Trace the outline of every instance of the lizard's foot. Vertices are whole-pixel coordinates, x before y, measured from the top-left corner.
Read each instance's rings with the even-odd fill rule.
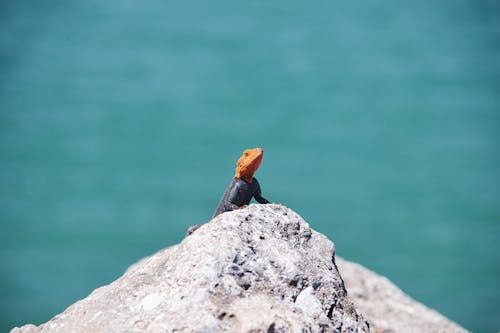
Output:
[[[194,225],[189,227],[186,234],[186,237],[192,234],[193,233],[202,226],[202,224],[200,225]]]

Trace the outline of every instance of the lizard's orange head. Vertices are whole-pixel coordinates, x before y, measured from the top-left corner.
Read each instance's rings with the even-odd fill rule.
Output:
[[[263,149],[259,148],[255,148],[253,149],[249,149],[245,150],[240,158],[237,163],[235,178],[240,178],[248,182],[252,182],[253,176],[256,171],[259,167],[262,161],[263,155]]]

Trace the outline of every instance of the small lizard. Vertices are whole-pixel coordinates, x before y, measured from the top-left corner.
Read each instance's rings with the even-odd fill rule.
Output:
[[[224,193],[212,217],[213,218],[222,213],[238,209],[249,204],[253,196],[261,204],[269,203],[269,201],[262,197],[260,186],[257,180],[253,175],[259,167],[262,161],[263,151],[261,148],[256,148],[245,150],[237,163],[236,172],[234,177]],[[195,225],[188,228],[186,236],[189,236],[203,225]]]
[[[222,197],[212,218],[224,212],[238,209],[249,204],[253,196],[262,205],[270,202],[261,196],[261,189],[257,179],[253,177],[254,174],[261,164],[263,156],[263,149],[259,148],[245,150],[237,163],[235,176],[227,188]]]

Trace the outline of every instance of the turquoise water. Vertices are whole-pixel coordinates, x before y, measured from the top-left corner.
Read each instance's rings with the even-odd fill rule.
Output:
[[[500,256],[497,243],[500,232],[500,8],[495,1],[422,1],[415,3],[392,1],[233,2],[153,1],[146,3],[115,1],[3,1],[0,7],[0,331],[28,322],[41,324],[99,286],[112,282],[134,261],[181,240],[190,225],[208,221],[233,172],[235,162],[244,148],[263,146],[266,155],[258,175],[265,198],[292,207],[315,228],[335,241],[338,255],[359,262],[393,280],[407,293],[475,332],[497,332],[500,328]]]

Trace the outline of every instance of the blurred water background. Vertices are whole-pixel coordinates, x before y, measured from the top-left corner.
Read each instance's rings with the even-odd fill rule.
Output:
[[[398,1],[199,1],[64,1],[1,1],[0,14],[0,331],[26,323],[40,324],[99,287],[119,277],[132,262],[181,240],[188,226],[208,221],[234,170],[234,166],[243,149],[258,146],[265,148],[264,162],[257,174],[265,197],[295,209],[315,228],[335,241],[338,255],[361,263],[392,280],[412,296],[475,332],[497,332],[500,328],[500,180],[500,7],[496,1],[455,0],[402,2]]]

